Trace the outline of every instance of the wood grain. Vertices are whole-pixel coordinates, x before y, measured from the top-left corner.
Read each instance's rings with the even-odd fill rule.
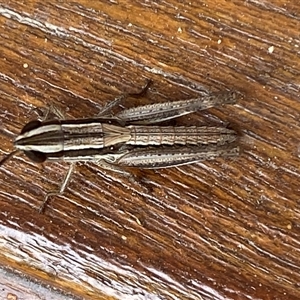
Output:
[[[141,180],[141,186],[113,173],[103,172],[95,165],[79,165],[64,196],[52,198],[44,214],[36,212],[47,192],[58,187],[68,167],[66,163],[48,163],[36,165],[21,155],[10,160],[0,169],[0,262],[3,267],[49,288],[47,295],[34,285],[27,285],[28,292],[43,299],[57,299],[51,295],[53,289],[84,299],[300,299],[300,202],[299,173],[300,159],[299,48],[300,4],[296,1],[269,0],[227,1],[127,1],[29,1],[8,1],[0,6],[0,75],[1,155],[12,150],[12,141],[28,121],[37,117],[31,109],[52,104],[62,109],[69,118],[95,116],[100,108],[120,94],[139,91],[148,78],[155,82],[143,100],[128,99],[124,105],[128,107],[142,103],[184,99],[211,92],[232,89],[245,95],[237,104],[178,119],[178,124],[213,123],[222,120],[240,132],[241,156],[231,160],[220,159],[178,168],[159,170],[132,170]],[[19,287],[23,284],[16,275],[12,275]]]

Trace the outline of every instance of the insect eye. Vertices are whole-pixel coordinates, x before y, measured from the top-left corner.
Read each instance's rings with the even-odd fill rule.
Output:
[[[24,151],[24,154],[32,161],[36,163],[43,163],[47,158],[46,154],[43,153],[38,151]]]
[[[25,134],[24,133],[36,128],[38,128],[40,126],[41,122],[37,120],[32,120],[34,121],[31,121],[25,125],[21,131],[21,134]]]

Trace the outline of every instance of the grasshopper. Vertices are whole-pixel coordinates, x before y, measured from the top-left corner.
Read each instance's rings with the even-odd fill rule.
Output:
[[[115,100],[102,110],[97,117],[80,119],[66,119],[34,120],[25,125],[14,141],[14,150],[0,161],[0,166],[17,153],[21,151],[33,162],[40,163],[47,161],[63,161],[70,162],[70,167],[58,191],[48,192],[39,211],[42,212],[50,196],[62,194],[66,188],[71,176],[76,162],[91,162],[97,164],[100,168],[111,170],[130,177],[130,173],[124,170],[124,167],[149,168],[154,169],[171,167],[189,164],[204,160],[209,160],[219,157],[232,157],[238,155],[240,149],[236,144],[237,135],[235,131],[224,127],[208,126],[163,126],[159,123],[198,111],[225,104],[232,104],[236,103],[237,93],[230,91],[191,99],[145,105],[123,110],[115,114],[110,113],[112,109],[119,104],[120,99]]]

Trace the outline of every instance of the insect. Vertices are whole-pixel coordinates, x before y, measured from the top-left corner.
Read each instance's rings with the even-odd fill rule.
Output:
[[[23,151],[26,156],[34,162],[39,163],[46,161],[63,161],[70,162],[70,167],[58,191],[48,192],[39,210],[42,212],[50,196],[62,194],[66,188],[71,176],[76,162],[93,162],[101,168],[111,170],[129,177],[132,176],[122,167],[150,168],[154,169],[178,166],[219,157],[230,157],[238,155],[240,149],[236,144],[237,135],[235,131],[224,127],[208,126],[167,126],[158,124],[181,116],[212,107],[225,104],[232,104],[236,102],[237,94],[233,91],[212,94],[207,96],[191,99],[145,105],[127,109],[115,114],[111,113],[112,109],[119,104],[120,98],[107,105],[95,118],[75,119],[66,119],[34,120],[25,125],[14,141],[14,150],[0,161],[0,166],[17,153]]]

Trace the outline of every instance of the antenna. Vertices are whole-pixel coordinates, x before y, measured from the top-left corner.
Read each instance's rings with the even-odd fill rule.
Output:
[[[17,149],[11,152],[3,158],[0,162],[0,167],[8,160],[12,157],[17,153],[21,151]]]

